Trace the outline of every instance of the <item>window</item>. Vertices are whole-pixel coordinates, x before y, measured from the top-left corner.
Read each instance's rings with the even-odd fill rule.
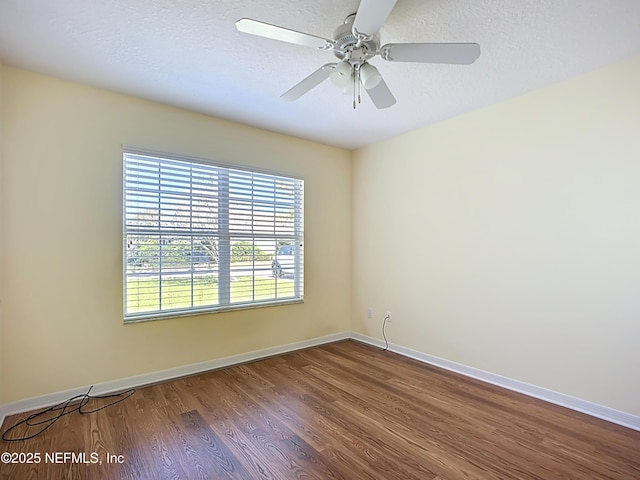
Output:
[[[303,301],[303,184],[302,180],[181,157],[172,157],[124,149],[124,319],[128,322],[162,317]]]

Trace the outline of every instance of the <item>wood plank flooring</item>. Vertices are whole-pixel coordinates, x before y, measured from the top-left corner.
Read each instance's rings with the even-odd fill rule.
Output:
[[[344,341],[139,389],[129,400],[90,415],[68,414],[42,434],[28,441],[0,442],[0,452],[41,454],[40,464],[0,464],[0,479],[293,479],[397,480],[522,479],[601,479],[640,480],[640,433],[588,416],[430,366],[353,341]],[[52,456],[56,452],[84,453],[86,463]],[[4,429],[26,415],[6,418]],[[98,399],[86,408],[96,408]]]

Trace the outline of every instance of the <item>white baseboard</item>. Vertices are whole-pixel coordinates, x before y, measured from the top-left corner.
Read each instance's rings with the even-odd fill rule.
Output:
[[[468,366],[394,344],[388,344],[388,350],[401,355],[498,386],[574,410],[635,430],[640,431],[640,417],[591,402],[499,375]],[[352,331],[351,338],[358,341],[381,348],[385,348],[385,343],[381,340]]]
[[[290,352],[350,338],[350,331],[307,340],[212,360],[168,369],[106,382],[95,384],[91,390],[91,394],[100,395],[121,391],[132,388],[136,388],[177,378],[240,364]],[[52,406],[65,401],[72,397],[86,393],[90,386],[81,387],[30,398],[6,404],[0,406],[0,428],[6,416]]]
[[[470,377],[593,416],[640,432],[640,417],[574,397],[471,367],[390,343],[387,350]],[[381,348],[385,346],[384,341],[355,332],[344,332],[312,339],[231,356],[107,382],[93,385],[92,393],[97,395],[111,393],[161,382],[177,378],[257,360],[294,351],[347,339],[351,339]],[[85,386],[0,405],[0,427],[6,416],[51,406],[63,402],[72,397],[83,394],[88,390],[89,386]]]

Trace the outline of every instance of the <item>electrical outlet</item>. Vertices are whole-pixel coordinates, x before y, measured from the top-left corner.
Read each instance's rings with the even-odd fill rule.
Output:
[[[367,318],[370,319],[371,319],[373,315],[372,314],[372,310],[371,308],[367,308]]]
[[[387,311],[386,318],[387,316],[387,321],[390,322],[392,321],[391,311]]]

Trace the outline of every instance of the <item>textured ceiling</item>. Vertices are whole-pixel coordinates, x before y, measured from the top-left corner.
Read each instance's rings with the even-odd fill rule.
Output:
[[[640,54],[640,0],[399,0],[381,31],[381,43],[420,42],[478,42],[483,54],[472,66],[389,63],[377,57],[373,60],[396,97],[397,104],[385,110],[376,110],[366,96],[354,112],[350,100],[328,81],[292,103],[279,100],[281,94],[323,64],[336,60],[332,53],[243,34],[235,29],[235,20],[247,17],[328,38],[348,14],[357,11],[359,0],[237,0],[0,0],[0,63],[18,67],[145,98],[332,145],[354,149],[635,56]]]

